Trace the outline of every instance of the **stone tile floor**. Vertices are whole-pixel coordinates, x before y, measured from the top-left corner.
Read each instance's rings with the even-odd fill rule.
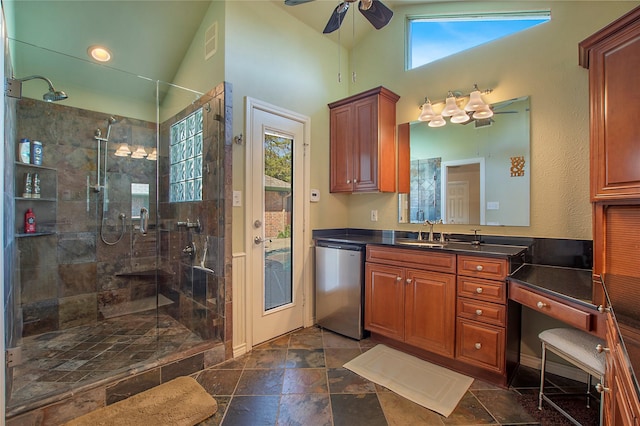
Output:
[[[74,389],[83,384],[96,382],[137,365],[142,366],[164,356],[185,350],[203,343],[202,339],[167,314],[156,317],[155,311],[148,313],[141,313],[112,318],[92,326],[81,326],[24,338],[22,343],[22,363],[14,369],[12,393],[7,400],[7,408],[29,405],[45,397],[62,393]]]
[[[481,381],[475,380],[453,413],[447,418],[418,405],[343,368],[342,365],[375,345],[368,338],[359,342],[316,327],[312,327],[288,334],[258,346],[250,353],[193,375],[202,386],[215,397],[219,405],[218,412],[200,426],[223,425],[237,426],[246,425],[347,425],[351,426],[404,425],[571,425],[569,421],[547,406],[541,411],[537,411],[537,392],[539,384],[539,371],[521,366],[510,389],[503,389]],[[582,398],[566,399],[567,408],[585,425],[597,425],[599,405],[595,402],[587,409]],[[581,383],[548,374],[547,392],[562,394],[566,392],[583,391],[585,386]]]

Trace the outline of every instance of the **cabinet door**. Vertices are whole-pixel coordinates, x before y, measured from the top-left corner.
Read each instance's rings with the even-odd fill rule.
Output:
[[[354,122],[353,107],[350,103],[330,110],[330,192],[352,192],[354,175],[353,164],[354,142]]]
[[[378,121],[378,96],[372,96],[361,100],[354,103],[354,116],[355,120],[352,124],[355,130],[355,151],[353,156],[354,162],[353,166],[355,175],[354,184],[354,191],[374,191],[378,190],[378,150],[379,146]]]
[[[454,354],[455,332],[455,275],[413,270],[407,270],[406,275],[405,306],[405,342],[414,346],[452,358]]]
[[[637,121],[640,116],[640,104],[637,100],[640,93],[640,81],[637,76],[640,65],[640,22],[637,18],[622,21],[618,30],[597,41],[589,51],[590,100],[591,108],[591,172],[592,178],[591,193],[593,201],[612,199],[640,198],[640,145],[638,141]],[[639,17],[640,8],[633,13]]]
[[[404,272],[403,268],[367,263],[365,270],[365,329],[398,340],[404,340]]]

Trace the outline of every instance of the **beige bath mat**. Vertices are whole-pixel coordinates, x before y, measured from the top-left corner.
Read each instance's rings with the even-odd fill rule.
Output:
[[[458,373],[422,360],[380,344],[345,364],[344,367],[369,380],[381,385],[410,400],[442,415],[448,417],[458,404],[473,381],[473,379]]]
[[[191,377],[180,377],[115,403],[99,409],[68,422],[65,426],[159,426],[192,426],[212,416],[217,410],[217,401]]]

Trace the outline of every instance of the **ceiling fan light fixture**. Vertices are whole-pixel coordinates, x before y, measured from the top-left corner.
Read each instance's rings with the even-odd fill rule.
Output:
[[[87,51],[90,57],[100,62],[107,62],[111,60],[112,55],[110,51],[105,47],[97,45],[94,45],[89,47]]]
[[[365,11],[370,9],[373,3],[373,0],[360,0],[359,6],[360,10],[365,10]]]
[[[430,121],[429,122],[428,126],[431,127],[441,127],[446,125],[446,122],[442,115],[437,115],[435,118]]]

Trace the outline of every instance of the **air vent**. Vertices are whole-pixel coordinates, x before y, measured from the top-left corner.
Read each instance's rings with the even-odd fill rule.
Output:
[[[212,57],[216,53],[217,49],[217,44],[218,26],[216,21],[205,31],[204,48],[204,59],[206,60]]]

